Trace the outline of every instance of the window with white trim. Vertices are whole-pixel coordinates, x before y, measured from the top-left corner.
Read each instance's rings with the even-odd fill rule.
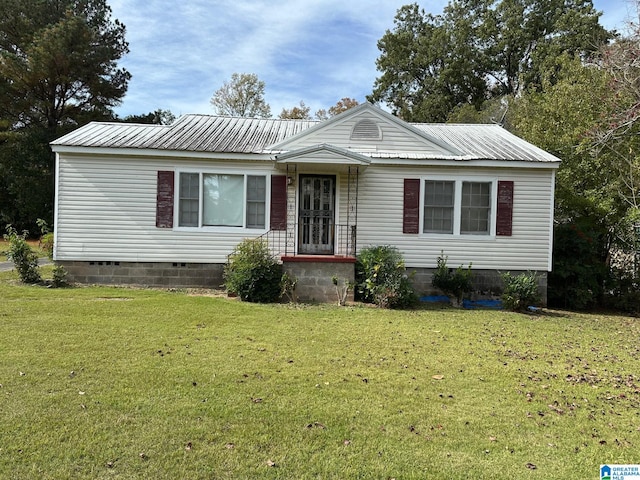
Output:
[[[493,181],[475,181],[440,179],[425,179],[422,183],[423,192],[422,197],[422,233],[432,234],[490,235],[492,231],[492,206],[494,202],[494,193]]]
[[[468,182],[464,181],[462,185],[461,217],[460,234],[490,234],[491,197],[491,182]]]
[[[445,181],[425,180],[424,185],[424,210],[423,233],[453,233],[453,229],[455,198],[454,194],[455,182],[451,181]]]
[[[199,173],[181,173],[179,184],[179,226],[194,227],[199,226]]]
[[[246,224],[247,228],[265,228],[266,218],[266,176],[259,176],[249,175],[247,178],[247,196],[246,219]]]
[[[179,214],[178,223],[179,227],[219,227],[264,229],[266,225],[266,200],[267,190],[266,175],[255,175],[220,173],[203,173],[181,172],[179,176],[178,209]]]

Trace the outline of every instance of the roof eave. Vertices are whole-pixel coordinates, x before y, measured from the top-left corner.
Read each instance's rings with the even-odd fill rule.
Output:
[[[371,157],[371,164],[380,165],[430,166],[460,166],[463,162],[464,166],[473,167],[504,168],[547,169],[557,169],[560,165],[559,161],[550,162],[546,161],[517,160],[497,159],[462,158],[463,157],[451,158],[423,158],[391,157]]]
[[[340,164],[351,165],[366,166],[371,163],[371,159],[359,153],[327,144],[319,144],[278,154],[276,156],[276,164],[297,163],[314,163],[314,160],[306,161],[303,157],[323,152],[329,153],[344,161],[335,162]]]
[[[51,145],[52,150],[56,153],[61,154],[103,156],[136,157],[163,158],[183,158],[206,159],[240,160],[257,161],[273,161],[274,157],[272,154],[266,153],[226,152],[193,151],[183,150],[175,150],[140,148],[95,147],[79,146],[59,145]]]

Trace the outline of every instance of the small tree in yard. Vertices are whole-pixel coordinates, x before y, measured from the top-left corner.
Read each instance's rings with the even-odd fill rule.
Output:
[[[337,298],[338,306],[342,306],[346,305],[347,296],[354,286],[354,282],[350,282],[345,279],[342,280],[342,285],[340,285],[340,280],[336,274],[332,278],[332,282],[335,287]]]
[[[417,297],[407,274],[403,257],[398,248],[387,245],[373,246],[362,249],[358,256],[356,266],[356,280],[357,292],[361,300],[373,303],[383,308],[406,308],[417,304]]]
[[[49,229],[49,227],[46,221],[42,219],[37,219],[36,224],[40,227],[42,235],[40,238],[40,246],[46,253],[49,260],[54,261],[53,255],[54,243],[54,234]],[[67,279],[67,270],[62,266],[54,263],[53,270],[53,277],[51,283],[52,287],[57,288],[69,286]]]
[[[281,282],[282,276],[282,266],[278,264],[269,251],[267,242],[260,239],[246,239],[237,245],[224,269],[223,274],[227,291],[238,295],[241,300],[250,302],[267,303],[279,300],[282,290]]]
[[[37,254],[31,249],[26,240],[26,231],[22,234],[18,234],[16,230],[13,226],[9,225],[6,227],[7,233],[4,238],[9,244],[9,249],[6,253],[7,257],[13,262],[16,269],[22,282],[29,284],[34,284],[41,283],[42,279],[39,271]]]
[[[535,272],[522,273],[518,275],[514,276],[507,272],[501,275],[504,283],[504,291],[502,297],[503,305],[506,309],[514,311],[524,311],[530,306],[534,305],[540,300],[540,296],[538,288],[538,279]]]
[[[461,304],[464,294],[472,291],[472,279],[471,264],[465,269],[462,265],[455,269],[450,269],[447,265],[448,257],[441,254],[437,260],[437,267],[432,280],[432,285],[439,289],[455,301],[456,307]]]

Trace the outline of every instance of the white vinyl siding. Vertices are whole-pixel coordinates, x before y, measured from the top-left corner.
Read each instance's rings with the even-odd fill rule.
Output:
[[[336,177],[336,224],[346,224],[348,215],[352,224],[357,220],[357,249],[372,245],[395,245],[402,251],[408,267],[435,267],[437,257],[444,251],[453,266],[473,262],[473,269],[548,270],[550,263],[554,178],[552,169],[458,167],[454,168],[432,167],[382,166],[373,164],[360,172],[357,189],[359,199],[348,201],[347,176],[344,172]],[[56,222],[56,260],[102,261],[224,263],[237,244],[245,238],[255,238],[269,228],[268,207],[265,212],[265,229],[207,227],[185,228],[179,226],[179,176],[176,172],[174,220],[174,228],[156,228],[157,171],[228,173],[250,172],[250,176],[266,176],[265,197],[270,198],[270,175],[282,175],[269,161],[209,160],[160,157],[152,158],[61,154],[58,163]],[[403,234],[403,182],[405,178],[462,178],[470,182],[510,180],[514,185],[512,236],[478,235],[459,235]],[[289,204],[296,200],[297,187],[290,187]],[[251,208],[248,201],[246,214],[248,228]],[[295,212],[291,212],[290,221],[295,221]]]
[[[358,249],[371,245],[395,245],[402,252],[408,267],[435,267],[437,258],[442,252],[449,257],[449,264],[455,266],[472,262],[474,269],[548,270],[551,256],[551,225],[552,219],[554,178],[552,169],[478,168],[447,168],[431,167],[415,168],[372,165],[363,172],[360,178],[358,193]],[[402,234],[403,210],[403,182],[405,178],[436,178],[462,178],[471,182],[485,182],[491,177],[495,183],[501,180],[514,181],[512,236],[472,235]]]
[[[385,151],[414,152],[424,154],[437,154],[451,155],[443,147],[409,131],[376,115],[369,113],[363,113],[343,122],[336,122],[331,129],[324,129],[307,135],[301,134],[301,138],[285,147],[292,150],[322,144],[328,144],[343,148],[349,148],[360,152],[384,150]],[[353,128],[362,121],[370,122],[379,128],[380,135],[379,140],[362,138],[352,138]]]
[[[224,263],[237,244],[245,238],[255,238],[266,229],[232,228],[183,228],[178,226],[178,210],[179,180],[176,176],[175,192],[174,228],[156,228],[157,171],[175,170],[177,162],[182,170],[190,169],[194,173],[203,169],[203,161],[170,158],[100,157],[61,155],[58,164],[58,179],[56,225],[56,260],[220,263]],[[278,174],[273,168],[272,162],[244,162],[234,161],[234,173],[242,170],[251,171],[260,177]],[[222,171],[229,168],[229,161],[206,162],[207,171]],[[270,181],[266,181],[266,198],[269,198]]]

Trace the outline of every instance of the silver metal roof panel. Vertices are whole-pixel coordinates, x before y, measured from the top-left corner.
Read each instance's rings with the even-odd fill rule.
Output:
[[[314,120],[294,120],[226,117],[206,115],[184,115],[170,126],[121,123],[106,123],[92,122],[52,142],[53,146],[149,149],[176,151],[221,153],[273,153],[266,150],[268,146],[277,144],[320,123]],[[497,160],[558,163],[558,158],[514,135],[498,125],[448,124],[426,124],[412,123],[412,127],[460,152],[455,159],[466,160]],[[415,152],[385,151],[357,152],[371,157],[384,158],[431,158]]]
[[[558,158],[513,134],[497,124],[413,124],[413,126],[452,145],[461,151],[464,155],[474,159],[489,160],[499,159],[504,160],[540,162],[559,162]]]
[[[278,142],[316,124],[314,120],[292,120],[222,117],[203,115],[184,115],[170,126],[158,125],[145,125],[122,123],[104,123],[92,122],[52,142],[53,145],[88,147],[156,149],[167,150],[205,152],[252,153],[262,151],[266,145]]]

